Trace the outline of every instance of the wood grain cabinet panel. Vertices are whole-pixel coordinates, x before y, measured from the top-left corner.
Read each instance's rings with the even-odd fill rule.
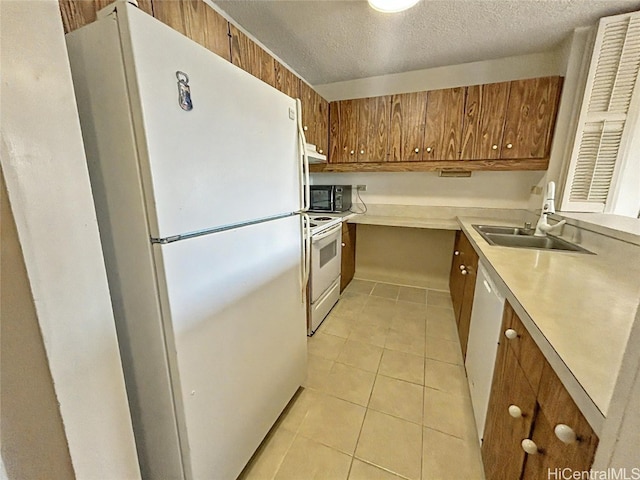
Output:
[[[531,389],[524,373],[511,349],[510,350],[502,339],[499,344],[482,445],[481,450],[487,480],[519,480],[525,459],[525,454],[521,447],[521,440],[530,437],[537,408],[535,393]],[[509,414],[509,408],[512,404],[519,407],[524,414],[516,419]]]
[[[275,59],[236,27],[232,24],[229,24],[229,29],[231,40],[231,60],[233,64],[241,68],[257,78],[272,86],[275,86]]]
[[[429,91],[427,105],[423,161],[455,160],[459,159],[461,147],[463,115],[464,111],[465,88],[455,88]]]
[[[276,60],[274,60],[275,70],[275,88],[293,98],[300,98],[300,80],[296,75]]]
[[[578,434],[578,441],[568,444],[561,442],[554,433],[554,428],[557,423],[548,418],[544,409],[540,409],[536,417],[533,431],[530,438],[535,443],[539,450],[538,454],[526,455],[522,480],[537,480],[543,478],[562,478],[560,472],[564,469],[568,469],[573,472],[579,472],[588,471],[592,465],[598,440],[589,425],[585,422],[581,425],[572,424],[572,428],[576,427],[582,431],[576,430]]]
[[[461,160],[477,160],[500,159],[503,132],[510,82],[492,84],[471,86],[467,87],[463,125]]]
[[[414,92],[405,94],[393,95],[391,101],[391,116],[389,128],[389,149],[388,161],[422,161],[428,92]]]
[[[302,105],[302,113],[303,125],[307,142],[316,145],[318,153],[327,154],[329,151],[329,141],[328,137],[329,131],[329,103],[323,98],[305,82],[299,79],[299,93]]]
[[[463,357],[466,357],[466,351],[468,340],[477,271],[477,267],[479,258],[465,234],[461,231],[457,231],[449,283],[451,295]]]
[[[532,158],[542,158],[548,156],[554,127],[561,85],[561,77],[545,77],[532,79],[515,81],[511,82],[503,136],[501,159]]]
[[[358,118],[358,100],[344,100],[330,103],[330,161],[333,163],[353,163],[357,162],[357,157],[356,153],[358,144],[357,135],[359,125]]]
[[[359,125],[357,133],[358,137],[358,162],[382,162],[387,160],[389,140],[389,129],[391,96],[374,97],[357,100],[358,118]]]
[[[341,282],[340,291],[342,292],[353,279],[355,272],[356,248],[356,224],[354,224],[343,222],[342,227],[342,244],[341,267]]]
[[[502,335],[500,337],[482,445],[482,455],[487,480],[503,480],[517,479],[536,480],[542,478],[562,477],[559,472],[565,468],[575,471],[588,471],[592,464],[599,439],[556,374],[524,328],[520,319],[507,301],[504,312],[502,331],[513,328],[519,336],[511,340]],[[577,441],[569,444],[563,443],[553,432],[558,424],[568,425],[577,434]],[[521,442],[525,439],[533,440],[537,448],[537,453],[525,455]],[[509,413],[509,405],[517,405],[525,415],[514,419]],[[515,432],[512,427],[522,421],[528,427]],[[556,473],[549,477],[549,471]]]
[[[59,6],[63,22],[64,32],[68,33],[88,24],[96,20],[96,15],[98,11],[113,3],[114,0],[59,0]],[[138,0],[139,8],[153,16],[153,9],[151,0]]]

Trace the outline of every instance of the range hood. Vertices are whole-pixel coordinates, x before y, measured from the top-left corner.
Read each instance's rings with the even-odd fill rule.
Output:
[[[305,143],[305,152],[307,156],[309,164],[327,163],[327,158],[324,154],[317,152],[317,148],[315,144]]]

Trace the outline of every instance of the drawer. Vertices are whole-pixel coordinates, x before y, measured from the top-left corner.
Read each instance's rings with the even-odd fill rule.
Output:
[[[505,302],[505,316],[503,322],[504,326],[501,339],[505,339],[509,347],[515,355],[523,371],[526,372],[526,377],[534,393],[538,393],[543,367],[547,362],[537,345],[526,329],[509,303]],[[515,331],[517,335],[514,339],[506,337],[505,332],[509,329]]]

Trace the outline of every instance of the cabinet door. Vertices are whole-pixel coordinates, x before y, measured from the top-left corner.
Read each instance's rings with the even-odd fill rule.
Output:
[[[59,7],[62,19],[65,34],[75,30],[96,20],[96,12],[113,3],[113,0],[59,0]],[[151,15],[153,14],[153,8],[150,0],[139,0],[138,3],[140,9]],[[161,0],[154,0],[157,2]]]
[[[391,96],[375,97],[355,100],[358,112],[358,122],[357,137],[358,141],[357,162],[382,162],[387,160]]]
[[[389,133],[389,161],[423,161],[423,147],[428,96],[427,92],[415,92],[405,94],[393,95],[391,102],[391,115]]]
[[[465,276],[461,274],[460,266],[462,266],[464,262],[464,252],[461,245],[464,235],[461,231],[457,231],[455,241],[449,282],[450,290],[455,317],[457,322],[459,319],[462,306],[462,302],[464,294]]]
[[[352,163],[357,162],[356,148],[357,150],[358,109],[357,100],[344,100],[330,103],[330,154],[332,163]]]
[[[477,273],[478,256],[473,248],[467,240],[468,246],[465,247],[464,272],[466,272],[464,283],[463,298],[458,321],[458,331],[463,357],[466,360],[466,355],[470,325]]]
[[[227,60],[230,60],[231,53],[229,37],[229,25],[227,20],[201,0],[180,0],[176,1],[160,0],[153,0],[154,16],[159,20]]]
[[[356,224],[354,224],[343,222],[342,227],[342,246],[341,269],[341,285],[340,290],[342,293],[354,277],[355,269],[356,241]]]
[[[457,160],[460,155],[464,106],[465,88],[457,88],[429,91],[426,116],[425,135],[423,161],[447,160]]]
[[[229,29],[231,37],[231,60],[233,64],[241,68],[257,78],[272,86],[275,86],[275,59],[238,29],[233,24],[229,24]]]
[[[543,478],[562,478],[560,472],[564,469],[568,469],[573,472],[581,472],[588,471],[592,465],[597,444],[597,438],[591,431],[591,435],[584,436],[578,431],[579,440],[571,444],[566,444],[560,441],[554,433],[555,423],[548,418],[541,408],[536,417],[535,423],[531,438],[539,449],[538,454],[526,455],[522,480],[537,480]],[[591,430],[587,423],[586,430]]]
[[[461,160],[483,160],[500,158],[503,132],[510,82],[471,86],[467,88],[463,126]]]
[[[503,339],[499,344],[489,402],[481,451],[487,480],[509,480],[520,479],[525,458],[525,454],[521,446],[522,439],[530,438],[531,430],[537,407],[535,394],[531,389],[515,356]],[[522,412],[522,416],[514,418],[509,414],[509,408],[512,404],[519,407]]]
[[[545,158],[549,155],[550,146],[556,115],[561,85],[561,77],[545,77],[532,79],[515,81],[511,82],[502,145],[501,158],[508,159]]]
[[[300,83],[299,79],[295,74],[285,67],[279,62],[274,60],[275,68],[275,88],[293,98],[301,98],[300,93]],[[305,106],[303,103],[303,121],[304,123]]]
[[[302,104],[303,113],[302,118],[307,142],[316,145],[317,151],[322,154],[329,152],[328,141],[329,103],[325,100],[307,84],[300,79],[300,96]]]

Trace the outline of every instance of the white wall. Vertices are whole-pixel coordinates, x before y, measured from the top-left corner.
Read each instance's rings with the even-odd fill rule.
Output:
[[[362,173],[336,173],[312,174],[313,184],[338,184],[353,185],[362,184],[367,185],[367,190],[360,194],[365,203],[381,204],[471,207],[500,208],[527,208],[530,188],[538,183],[544,172],[473,172],[470,178],[440,178],[436,172],[384,172]]]
[[[43,0],[35,2],[2,0],[0,4],[0,33],[2,74],[1,145],[2,168],[22,250],[31,290],[76,479],[134,479],[140,477],[108,288],[71,79],[58,2],[54,0]],[[3,458],[4,465],[8,467],[11,459]]]
[[[367,191],[361,194],[364,201],[371,203],[502,208],[529,208],[531,188],[542,182],[546,172],[518,172],[473,172],[471,178],[440,178],[436,172],[384,172],[366,173],[312,174],[312,182],[318,184],[367,184]],[[556,51],[463,64],[315,86],[316,90],[330,101],[352,98],[357,98],[488,83],[545,76],[564,75],[567,61],[566,45]]]
[[[407,72],[313,86],[328,101],[403,93],[506,81],[547,76],[564,75],[565,64],[561,49],[551,52],[511,57]]]

